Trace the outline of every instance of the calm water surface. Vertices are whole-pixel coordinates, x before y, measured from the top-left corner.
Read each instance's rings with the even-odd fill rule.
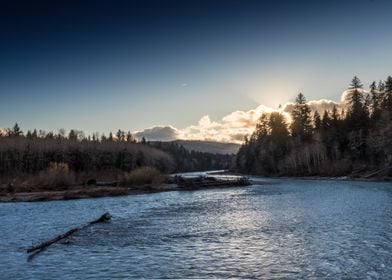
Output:
[[[0,204],[0,279],[98,279],[131,278],[205,278],[322,279],[392,279],[392,183],[382,183],[334,181],[270,180],[277,184],[187,192],[172,192],[132,196],[66,201]],[[112,222],[95,225],[76,234],[67,243],[53,245],[29,262],[24,249],[33,243],[46,240],[97,217],[105,211],[109,211],[113,217]]]

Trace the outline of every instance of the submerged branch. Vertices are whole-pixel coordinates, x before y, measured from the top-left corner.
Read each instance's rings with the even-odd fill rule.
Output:
[[[34,253],[30,257],[42,251],[51,245],[72,235],[73,234],[86,227],[93,224],[109,221],[111,219],[111,215],[107,212],[103,214],[97,219],[92,221],[85,225],[78,227],[72,229],[63,234],[60,235],[52,239],[35,246],[30,246],[32,247],[27,248],[27,253]]]

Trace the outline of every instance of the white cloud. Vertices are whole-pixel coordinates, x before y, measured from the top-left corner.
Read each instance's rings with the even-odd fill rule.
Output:
[[[307,102],[312,111],[317,111],[320,113],[324,112],[326,110],[332,110],[335,105],[338,109],[344,107],[344,104],[330,100],[325,99],[321,99],[319,100],[312,100]],[[295,104],[291,102],[288,102],[282,106],[282,111],[285,112],[290,113],[293,109]]]
[[[179,130],[171,126],[153,126],[155,127],[148,128],[141,131],[134,132],[134,137],[140,140],[144,137],[146,139],[150,141],[170,141],[175,140],[179,138]]]
[[[346,106],[347,102],[348,99],[352,93],[352,90],[348,90],[350,89],[346,90],[342,93],[340,102],[341,104],[345,104]],[[369,91],[362,89],[357,90],[363,94],[361,95],[365,95],[370,92]]]
[[[289,120],[289,115],[293,108],[294,103],[287,102],[280,109],[276,109],[261,105],[254,109],[247,111],[235,111],[225,116],[220,120],[216,121],[212,121],[208,115],[203,116],[196,124],[181,129],[170,126],[155,126],[135,133],[135,137],[139,139],[143,137],[152,141],[157,140],[168,141],[177,139],[190,140],[203,140],[225,142],[241,143],[246,135],[250,135],[253,131],[259,118],[262,114],[277,111],[281,112],[286,115]],[[343,108],[347,105],[344,101],[348,93],[346,90],[342,95],[340,102],[324,99],[307,101],[307,103],[313,111],[317,110],[321,114],[326,110],[332,110],[334,105],[339,109]]]
[[[257,121],[264,112],[271,112],[275,109],[261,105],[256,108],[248,111],[235,111],[224,117],[219,121],[212,121],[208,115],[203,116],[196,125],[192,125],[182,129],[178,129],[171,126],[156,126],[140,131],[133,133],[138,140],[144,137],[148,140],[153,141],[157,140],[168,141],[176,139],[191,140],[204,140],[224,142],[230,142],[239,143],[243,141],[245,135],[251,134],[257,122]]]

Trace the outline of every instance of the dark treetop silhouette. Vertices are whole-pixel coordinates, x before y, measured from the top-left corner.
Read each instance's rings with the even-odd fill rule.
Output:
[[[335,106],[332,111],[324,111],[321,118],[319,112],[312,113],[302,93],[298,95],[295,106],[291,114],[291,121],[289,125],[283,115],[277,112],[262,115],[253,134],[245,140],[236,158],[236,167],[240,172],[267,175],[291,175],[296,176],[311,175],[339,176],[354,173],[372,172],[376,174],[390,176],[392,160],[392,78],[390,75],[385,82],[380,81],[377,86],[375,81],[370,85],[370,92],[366,93],[358,77],[354,77],[348,89],[347,102],[347,109],[339,111]]]

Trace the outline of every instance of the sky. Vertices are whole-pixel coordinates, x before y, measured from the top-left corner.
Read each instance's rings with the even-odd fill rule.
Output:
[[[385,80],[388,75],[392,75],[392,2],[375,0],[337,1],[225,1],[201,0],[197,1],[151,0],[136,1],[82,0],[37,0],[33,1],[1,0],[0,6],[0,127],[11,127],[17,121],[24,131],[35,128],[56,132],[59,128],[83,130],[87,133],[130,130],[137,136],[152,139],[171,140],[175,138],[240,142],[245,134],[250,133],[261,112],[273,110],[293,100],[300,91],[314,104],[339,104],[341,96],[354,75],[358,75],[366,87],[374,80]]]

